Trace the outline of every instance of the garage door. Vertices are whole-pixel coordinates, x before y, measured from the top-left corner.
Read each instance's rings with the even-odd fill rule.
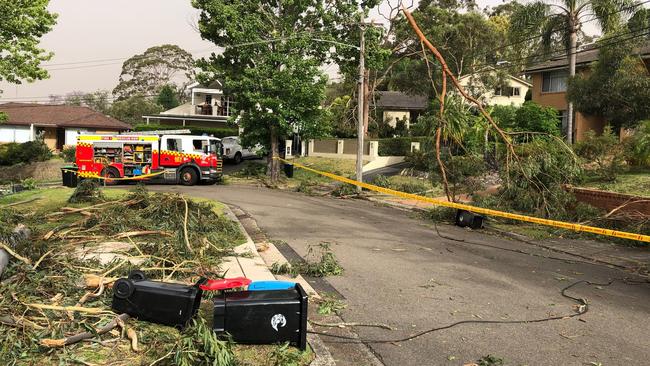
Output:
[[[0,128],[0,142],[5,143],[9,143],[14,142],[21,143],[25,142],[30,141],[31,133],[29,127],[5,126]]]

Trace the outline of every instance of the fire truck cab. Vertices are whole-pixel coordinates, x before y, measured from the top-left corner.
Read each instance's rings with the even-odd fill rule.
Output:
[[[105,177],[109,183],[111,178],[129,178],[153,182],[192,185],[202,182],[212,183],[222,179],[221,140],[215,137],[186,135],[190,131],[182,130],[172,134],[160,134],[156,131],[141,133],[110,135],[78,135],[76,154],[76,162],[79,178],[92,178]]]

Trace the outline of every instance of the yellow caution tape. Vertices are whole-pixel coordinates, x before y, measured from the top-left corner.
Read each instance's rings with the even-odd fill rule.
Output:
[[[297,163],[278,158],[285,163],[292,164],[296,167],[342,182],[358,186],[373,191],[387,194],[399,197],[425,202],[440,206],[469,211],[480,214],[499,217],[548,226],[581,232],[587,232],[595,234],[645,242],[650,242],[650,235],[645,235],[608,229],[578,224],[534,217],[478,207],[431,198],[389,189],[343,177],[338,175],[313,169]]]
[[[73,173],[77,175],[82,178],[86,178],[99,179],[114,181],[120,181],[137,180],[154,177],[159,175],[164,174],[164,171],[153,173],[137,176],[131,177],[117,178],[113,178],[103,177],[96,173],[92,172],[82,172],[66,169],[61,169],[64,171]]]

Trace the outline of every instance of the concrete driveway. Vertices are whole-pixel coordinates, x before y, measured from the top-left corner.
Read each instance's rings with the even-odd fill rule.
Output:
[[[270,238],[286,241],[296,252],[305,256],[308,245],[328,240],[345,271],[342,276],[327,279],[345,298],[348,306],[341,315],[347,322],[373,322],[386,323],[398,329],[394,331],[371,328],[359,328],[355,330],[363,339],[397,339],[434,327],[438,327],[463,320],[502,320],[535,319],[574,313],[576,303],[561,296],[560,291],[577,280],[607,282],[611,279],[629,277],[625,272],[603,266],[546,258],[563,256],[517,242],[447,225],[439,225],[440,234],[465,241],[444,240],[428,222],[412,217],[406,212],[361,200],[306,196],[302,194],[247,186],[151,186],[152,190],[174,191],[218,200],[241,208],[251,214]],[[650,287],[647,283],[632,285],[616,282],[610,286],[578,285],[568,292],[571,296],[588,299],[590,311],[582,316],[548,322],[523,324],[466,324],[433,333],[402,343],[368,343],[372,350],[386,365],[463,365],[490,354],[505,360],[506,365],[645,365],[650,359]],[[524,250],[535,255],[516,253],[506,249]],[[325,341],[336,342],[340,340],[323,337]]]

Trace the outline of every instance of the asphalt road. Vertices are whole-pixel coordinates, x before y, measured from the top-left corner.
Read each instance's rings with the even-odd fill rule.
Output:
[[[626,277],[626,273],[600,265],[573,263],[483,246],[487,245],[510,249],[522,249],[535,254],[560,256],[521,243],[447,225],[439,225],[440,234],[467,241],[461,242],[441,238],[430,223],[413,217],[403,211],[361,200],[306,196],[302,194],[245,186],[151,186],[153,190],[170,190],[213,199],[237,206],[251,214],[270,238],[286,241],[298,254],[305,255],[309,245],[328,240],[345,271],[342,276],[327,279],[345,297],[348,306],[341,315],[346,321],[386,323],[398,329],[394,331],[371,328],[357,328],[357,333],[364,339],[397,339],[434,327],[439,327],[463,320],[502,320],[535,319],[576,313],[575,302],[561,296],[561,289],[577,281],[586,280],[606,283],[612,279]],[[581,316],[548,322],[521,324],[465,324],[439,331],[402,343],[369,344],[376,355],[387,365],[465,365],[489,354],[504,359],[507,365],[646,365],[650,359],[650,285],[644,284],[630,285],[616,282],[609,286],[591,286],[581,283],[566,293],[589,301],[589,312]]]

